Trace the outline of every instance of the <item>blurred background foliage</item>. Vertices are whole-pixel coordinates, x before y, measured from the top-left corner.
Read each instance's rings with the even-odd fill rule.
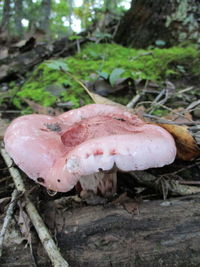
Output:
[[[46,39],[53,39],[71,35],[74,33],[78,33],[87,29],[91,25],[104,20],[106,15],[119,18],[126,10],[130,8],[130,0],[116,0],[112,1],[106,0],[14,0],[5,0],[0,2],[1,31],[13,36],[20,37],[26,37],[32,35],[42,36],[45,34]]]

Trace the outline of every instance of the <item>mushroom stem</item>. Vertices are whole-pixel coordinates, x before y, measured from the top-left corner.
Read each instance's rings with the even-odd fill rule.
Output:
[[[90,191],[94,192],[94,193],[105,197],[109,197],[113,196],[116,192],[117,188],[117,174],[116,170],[112,170],[107,172],[103,171],[89,175],[81,177],[81,178],[79,181],[81,188],[81,190]]]

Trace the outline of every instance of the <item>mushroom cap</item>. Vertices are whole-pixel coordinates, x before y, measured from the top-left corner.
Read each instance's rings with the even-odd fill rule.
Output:
[[[31,178],[49,189],[62,192],[66,192],[72,189],[82,177],[103,171],[111,170],[115,166],[121,171],[142,170],[155,167],[161,167],[174,161],[176,154],[176,148],[173,137],[165,130],[158,126],[145,123],[136,116],[120,108],[108,105],[98,104],[92,104],[77,109],[66,112],[56,117],[36,114],[22,116],[14,120],[7,129],[4,139],[6,150],[13,159],[16,164]]]

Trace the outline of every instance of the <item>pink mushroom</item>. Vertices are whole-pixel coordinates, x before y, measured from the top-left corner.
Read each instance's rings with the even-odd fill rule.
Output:
[[[176,149],[174,140],[170,134],[165,130],[158,126],[145,123],[136,116],[120,108],[108,105],[96,104],[91,104],[75,110],[70,111],[56,117],[35,114],[22,116],[14,120],[6,131],[4,140],[5,144],[5,148],[14,161],[29,177],[51,190],[62,192],[66,192],[72,189],[78,182],[82,190],[89,190],[107,196],[113,194],[116,189],[116,169],[127,172],[133,170],[143,170],[154,167],[161,167],[174,161],[176,154]]]

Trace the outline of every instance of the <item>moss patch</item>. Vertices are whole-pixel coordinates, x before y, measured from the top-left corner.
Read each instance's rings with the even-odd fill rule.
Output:
[[[130,77],[134,79],[145,79],[159,82],[167,78],[174,78],[179,79],[184,75],[189,75],[194,77],[200,75],[200,53],[194,46],[184,47],[174,47],[167,49],[160,49],[136,50],[131,48],[127,48],[114,44],[88,44],[81,52],[72,57],[61,59],[59,61],[66,65],[69,71],[81,81],[88,81],[93,78],[90,78],[93,73],[105,72],[110,75],[114,69],[119,68],[125,69],[121,77]],[[52,69],[49,65],[49,61],[45,61],[35,69],[28,79],[18,91],[13,100],[16,106],[20,107],[20,103],[26,98],[30,99],[42,105],[49,106],[59,102],[70,102],[73,108],[92,102],[82,87],[67,74],[57,69]],[[59,60],[54,60],[55,62]]]

